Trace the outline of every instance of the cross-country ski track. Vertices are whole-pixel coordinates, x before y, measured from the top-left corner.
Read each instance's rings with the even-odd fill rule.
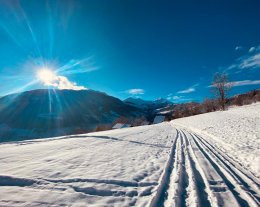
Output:
[[[175,207],[196,206],[207,207],[211,206],[254,207],[260,206],[260,199],[259,180],[255,175],[234,159],[213,144],[209,137],[196,133],[192,130],[173,123],[164,123],[156,125],[104,132],[55,138],[26,141],[0,144],[0,206],[91,206],[124,206]]]
[[[177,133],[169,158],[169,159],[160,182],[157,192],[150,205],[152,207],[163,206],[167,207],[174,206],[206,206],[258,206],[260,205],[259,188],[259,181],[248,172],[229,158],[218,149],[211,145],[202,137],[190,131],[187,131],[176,127]]]

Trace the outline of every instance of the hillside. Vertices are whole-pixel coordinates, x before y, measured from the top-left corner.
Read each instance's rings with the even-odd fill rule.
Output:
[[[81,90],[77,91],[73,90],[49,90],[41,89],[10,95],[0,98],[0,130],[0,141],[20,140],[24,139],[42,137],[46,137],[94,131],[99,124],[108,124],[112,125],[113,121],[119,117],[124,117],[131,118],[138,117],[145,114],[140,109],[126,104],[118,99],[100,92],[91,90]]]
[[[182,126],[192,130],[207,137],[208,135],[208,140],[222,150],[223,152],[228,154],[246,168],[249,168],[260,179],[260,165],[256,163],[260,163],[260,102],[251,105],[247,105],[239,107],[234,107],[224,112],[220,111],[209,113],[174,120],[171,122],[175,125]]]
[[[259,121],[260,103],[246,106],[234,108],[223,112],[215,112],[176,120],[155,125],[138,127],[93,133],[61,137],[0,144],[0,206],[14,207],[19,206],[104,206],[109,207],[120,206],[148,206],[152,207],[187,206],[222,206],[226,207],[259,206],[260,202],[259,179],[259,172],[253,166],[260,162],[255,158],[259,158]],[[241,124],[237,121],[241,119]]]

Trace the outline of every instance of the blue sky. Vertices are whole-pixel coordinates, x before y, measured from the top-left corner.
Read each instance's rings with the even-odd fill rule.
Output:
[[[83,0],[66,1],[24,0],[0,0],[0,96],[21,91],[46,87],[79,89],[88,88],[105,92],[122,99],[132,96],[146,99],[167,98],[175,102],[181,102],[195,100],[199,101],[206,97],[211,97],[209,86],[212,80],[213,74],[218,71],[226,71],[229,75],[230,82],[234,82],[233,94],[239,93],[260,87],[260,2],[256,0],[204,1],[155,1],[133,0],[117,1],[97,0],[93,1]],[[39,72],[43,67],[55,71],[55,80],[47,86],[38,80]]]

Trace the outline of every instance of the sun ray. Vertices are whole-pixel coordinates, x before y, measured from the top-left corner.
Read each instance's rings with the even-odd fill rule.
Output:
[[[53,84],[53,81],[57,79],[57,77],[55,73],[55,71],[54,73],[51,69],[47,68],[43,68],[41,69],[37,72],[37,76],[38,80],[44,84],[45,86],[49,86]]]

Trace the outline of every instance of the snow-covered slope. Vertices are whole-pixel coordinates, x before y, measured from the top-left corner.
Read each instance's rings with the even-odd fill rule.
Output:
[[[204,136],[211,143],[215,145],[245,167],[250,169],[259,179],[260,177],[260,102],[255,104],[239,107],[235,107],[223,112],[223,111],[214,112],[190,117],[173,120],[172,123],[175,125],[180,125],[190,129]]]
[[[121,206],[142,206],[159,207],[182,206],[225,206],[229,207],[250,206],[260,206],[260,181],[253,165],[260,165],[251,159],[243,160],[235,153],[233,148],[237,146],[243,157],[252,153],[259,158],[259,104],[239,108],[235,108],[225,112],[218,112],[181,119],[168,123],[87,134],[38,140],[34,140],[0,144],[0,206],[84,206]],[[242,126],[237,126],[238,122]]]
[[[169,124],[166,123],[161,125],[140,127],[125,129],[54,139],[45,139],[33,141],[27,141],[0,145],[0,206],[6,205],[7,206],[49,206],[53,205],[60,206],[137,206],[147,206],[152,194],[155,190],[165,166],[172,143],[176,135],[176,130]]]

